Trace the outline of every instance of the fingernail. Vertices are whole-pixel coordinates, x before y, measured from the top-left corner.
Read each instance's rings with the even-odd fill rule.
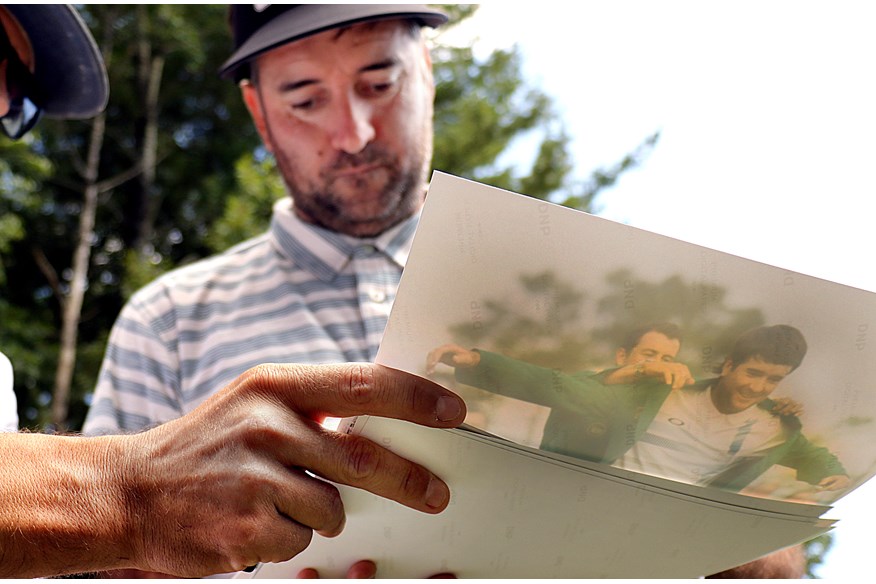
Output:
[[[442,396],[437,403],[437,419],[440,421],[448,421],[456,419],[461,414],[461,406],[458,399],[447,396]]]
[[[435,477],[432,477],[427,488],[426,499],[426,505],[433,509],[442,508],[449,499],[449,491],[446,485],[441,481]]]

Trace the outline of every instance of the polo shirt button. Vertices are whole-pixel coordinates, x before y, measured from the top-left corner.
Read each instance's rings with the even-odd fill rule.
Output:
[[[381,290],[371,290],[369,293],[369,297],[372,302],[378,303],[382,303],[386,301],[387,297],[386,293]]]

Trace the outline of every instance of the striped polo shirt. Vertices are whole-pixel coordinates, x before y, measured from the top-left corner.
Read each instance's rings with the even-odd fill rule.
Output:
[[[270,231],[222,253],[166,274],[137,292],[123,309],[112,330],[96,388],[82,432],[93,435],[138,430],[174,419],[188,412],[249,368],[262,363],[330,363],[374,361],[415,231],[417,217],[413,217],[375,238],[352,238],[300,221],[293,212],[290,198],[275,203]]]

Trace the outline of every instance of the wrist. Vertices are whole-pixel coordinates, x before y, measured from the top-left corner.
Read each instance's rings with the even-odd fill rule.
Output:
[[[52,436],[40,434],[14,434],[4,445],[13,449],[0,448],[3,455],[18,470],[16,478],[3,481],[17,496],[0,503],[0,532],[9,537],[0,536],[0,542],[5,562],[0,562],[0,574],[4,577],[33,577],[78,573],[118,566],[131,565],[127,533],[127,519],[119,482],[116,478],[117,453],[113,438],[121,437],[91,438],[76,436]],[[7,528],[14,525],[14,533]]]
[[[143,495],[145,491],[142,485],[143,461],[139,460],[141,447],[139,435],[121,435],[117,436],[104,436],[94,439],[104,441],[101,460],[102,478],[107,495],[106,508],[106,520],[114,535],[119,557],[127,560],[117,567],[140,567],[143,561],[144,546],[140,531],[146,521],[145,502]]]
[[[112,469],[113,476],[109,479],[116,485],[118,504],[118,516],[121,522],[118,532],[130,562],[126,567],[149,569],[149,551],[148,536],[153,515],[150,503],[150,489],[149,485],[151,470],[148,433],[108,437],[111,441],[107,448],[106,468]]]

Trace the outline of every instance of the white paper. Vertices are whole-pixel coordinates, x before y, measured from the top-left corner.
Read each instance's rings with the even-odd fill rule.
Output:
[[[342,578],[351,564],[364,558],[376,561],[380,578],[417,578],[450,571],[460,578],[689,578],[714,573],[749,561],[773,550],[810,539],[830,528],[830,521],[739,508],[635,484],[545,458],[524,454],[469,433],[421,428],[408,423],[369,417],[359,419],[358,432],[431,469],[448,482],[452,493],[451,505],[440,515],[426,515],[357,489],[340,487],[347,512],[347,525],[340,537],[328,539],[315,536],[311,546],[289,562],[263,565],[251,575],[256,578],[287,578],[308,567],[317,568],[323,578]]]

